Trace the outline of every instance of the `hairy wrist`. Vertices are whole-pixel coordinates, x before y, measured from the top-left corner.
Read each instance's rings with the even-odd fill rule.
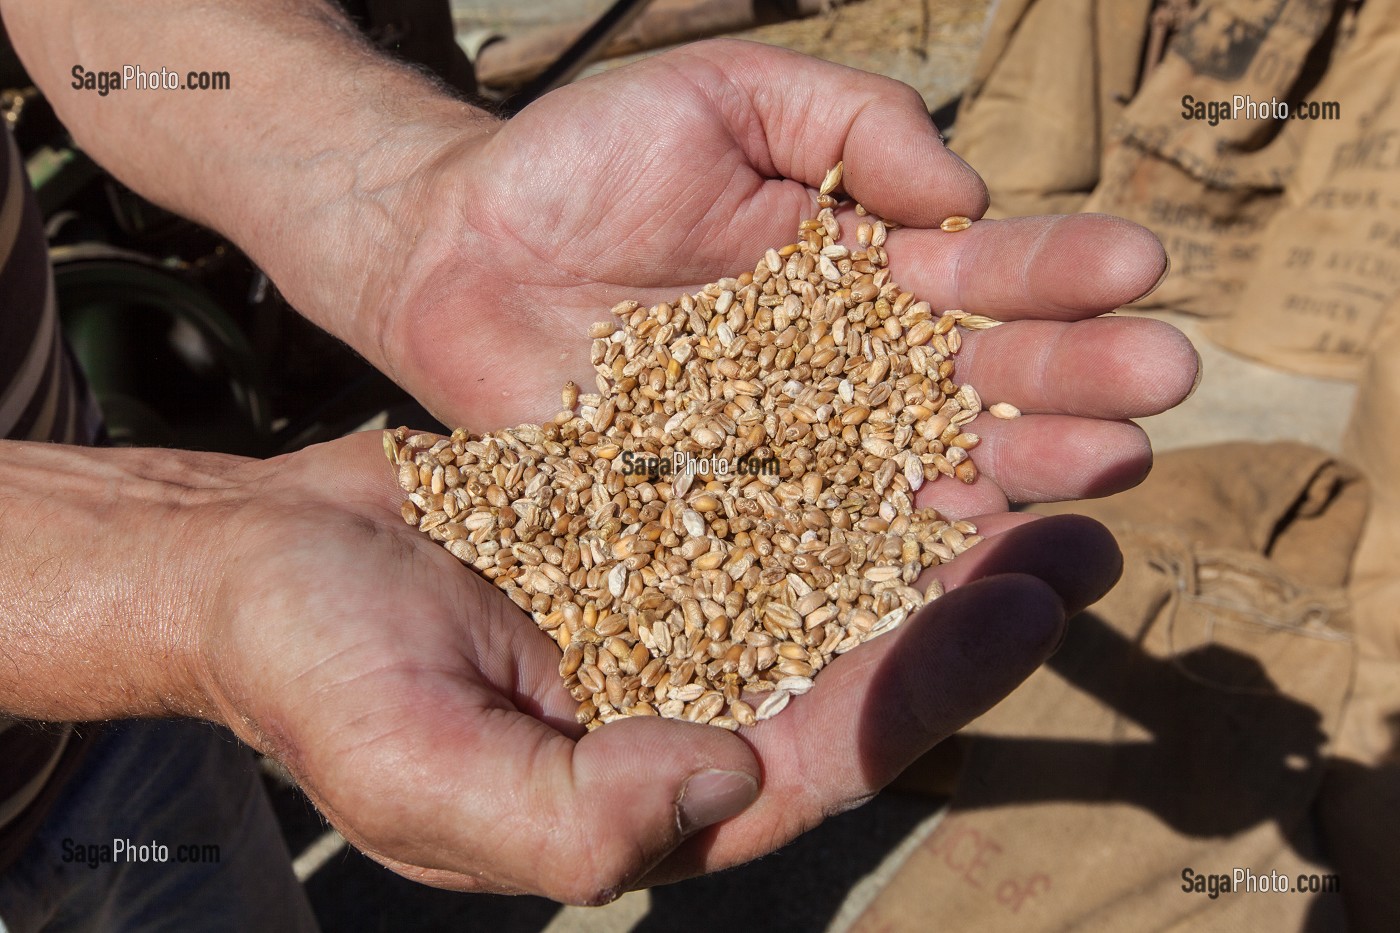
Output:
[[[424,181],[441,154],[489,130],[498,122],[424,75],[375,51],[330,0],[248,0],[235,4],[191,4],[178,0],[113,0],[96,5],[75,0],[47,0],[43,5],[2,0],[9,34],[26,66],[85,151],[141,195],[229,236],[263,268],[297,309],[375,361],[376,317],[391,298],[397,273],[420,239]],[[194,69],[227,74],[228,87],[205,92],[128,90],[101,96],[72,85],[72,67],[105,72],[125,62],[167,66],[176,73]]]
[[[249,216],[242,225],[248,232],[235,237],[299,312],[348,343],[381,370],[393,376],[397,367],[393,344],[383,339],[390,320],[409,298],[406,290],[416,271],[440,253],[460,226],[442,212],[449,205],[450,165],[493,133],[500,122],[457,101],[422,99],[411,114],[386,113],[382,130],[285,167],[282,183],[296,191],[275,217]]]
[[[97,450],[0,441],[0,532],[8,544],[0,556],[0,654],[0,710],[12,715],[48,720],[81,720],[168,714],[204,715],[209,702],[201,684],[198,627],[219,588],[219,525],[209,511],[235,486],[242,459],[176,451]]]

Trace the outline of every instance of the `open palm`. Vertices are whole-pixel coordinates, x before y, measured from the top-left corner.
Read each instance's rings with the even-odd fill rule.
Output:
[[[219,716],[252,745],[282,760],[333,823],[362,850],[409,877],[439,886],[473,890],[528,891],[574,902],[602,902],[631,886],[722,868],[765,854],[827,817],[866,800],[918,755],[995,702],[1036,667],[1057,644],[1065,616],[1098,597],[1116,578],[1119,558],[1109,535],[1092,521],[1070,517],[1032,521],[1007,514],[988,518],[989,540],[939,571],[950,592],[897,631],[834,660],[811,693],[795,700],[783,714],[735,735],[709,726],[651,718],[621,721],[587,734],[572,719],[576,705],[558,678],[559,649],[502,594],[396,516],[401,492],[373,434],[354,436],[271,461],[247,463],[234,486],[246,497],[223,530],[228,549],[221,578],[222,605],[200,637],[205,689]]]

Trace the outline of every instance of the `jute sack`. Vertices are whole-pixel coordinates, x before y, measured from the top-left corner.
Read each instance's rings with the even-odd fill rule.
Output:
[[[1334,855],[1354,930],[1400,930],[1400,829],[1400,672],[1400,335],[1394,335],[1375,349],[1364,372],[1344,444],[1345,452],[1370,478],[1373,503],[1357,551],[1350,588],[1358,657],[1355,682],[1324,787],[1319,811],[1328,848]],[[1400,317],[1400,302],[1387,313]]]
[[[1103,160],[1100,183],[1082,209],[1119,214],[1149,227],[1164,241],[1174,271],[1142,307],[1164,307],[1208,316],[1231,314],[1257,264],[1261,235],[1279,206],[1301,152],[1306,123],[1265,119],[1186,119],[1197,112],[1195,103],[1232,105],[1237,94],[1256,106],[1300,98],[1311,99],[1336,37],[1335,22],[1345,0],[1205,0],[1173,39],[1162,62],[1150,75],[1114,129]]]
[[[1356,17],[1354,37],[1336,52],[1325,77],[1311,96],[1313,104],[1337,103],[1341,119],[1294,121],[1289,126],[1303,131],[1301,155],[1282,202],[1264,228],[1258,257],[1234,316],[1209,325],[1207,334],[1229,349],[1279,367],[1320,376],[1356,379],[1371,347],[1390,330],[1400,328],[1400,315],[1386,313],[1400,295],[1400,0],[1367,0]]]
[[[1239,443],[1165,454],[1142,487],[1109,499],[1046,509],[1089,513],[1112,529],[1125,555],[1124,579],[1103,601],[1072,622],[1066,642],[1046,666],[965,732],[966,761],[946,817],[911,855],[852,928],[857,931],[975,930],[979,931],[1278,930],[1342,930],[1343,904],[1339,894],[1220,893],[1219,876],[1245,869],[1257,879],[1327,873],[1309,816],[1325,771],[1324,751],[1340,720],[1354,655],[1344,583],[1366,508],[1366,490],[1354,471],[1320,451],[1299,445]]]
[[[1098,182],[1100,155],[1112,126],[1135,91],[1151,0],[1006,0],[996,6],[958,115],[953,147],[985,177],[992,194],[991,211],[994,216],[1075,212]]]

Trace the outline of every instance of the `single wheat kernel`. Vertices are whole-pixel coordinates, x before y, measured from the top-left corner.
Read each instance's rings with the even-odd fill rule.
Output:
[[[843,174],[844,162],[838,161],[835,166],[828,171],[819,189],[819,195],[823,196],[830,195],[841,182]]]

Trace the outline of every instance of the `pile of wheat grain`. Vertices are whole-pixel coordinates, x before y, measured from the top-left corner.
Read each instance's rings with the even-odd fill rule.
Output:
[[[500,588],[560,645],[563,686],[579,701],[577,719],[591,728],[621,716],[662,715],[734,729],[776,715],[832,658],[894,628],[942,590],[934,583],[921,592],[914,584],[925,569],[950,560],[980,539],[972,525],[914,505],[914,493],[939,476],[972,483],[978,474],[969,452],[980,440],[965,428],[983,409],[977,391],[953,378],[963,330],[995,326],[995,321],[955,310],[939,313],[891,281],[884,247],[889,227],[858,208],[856,245],[843,245],[831,193],[840,179],[839,165],[822,188],[817,218],[801,222],[798,243],[768,251],[753,270],[651,308],[625,301],[589,330],[598,391],[565,385],[562,410],[550,421],[473,437],[460,429],[447,438],[400,429],[385,434],[385,449],[407,493],[403,517]],[[942,225],[950,233],[967,228],[968,219],[955,216]],[[1004,402],[991,408],[998,418],[1020,414]]]

